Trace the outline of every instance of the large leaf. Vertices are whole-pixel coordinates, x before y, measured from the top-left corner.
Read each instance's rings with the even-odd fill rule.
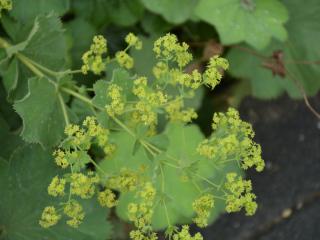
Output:
[[[120,0],[122,1],[114,0],[89,0],[91,1],[83,0],[72,0],[72,7],[75,12],[77,16],[84,18],[92,23],[99,28],[111,22],[117,25],[124,26],[129,26],[135,24],[143,15],[144,9],[142,5],[139,0]]]
[[[163,16],[167,21],[172,23],[179,24],[185,22],[192,14],[195,7],[198,2],[198,0],[156,0],[152,1],[148,0],[142,0],[142,1],[146,8],[153,12],[157,13]]]
[[[11,36],[14,43],[13,42],[12,46],[6,49],[8,58],[16,58],[16,60],[9,61],[4,61],[2,65],[2,69],[1,73],[3,77],[4,84],[8,93],[10,101],[22,98],[27,92],[27,81],[25,80],[35,74],[21,62],[21,57],[18,58],[14,55],[18,53],[28,58],[32,61],[43,66],[44,67],[54,71],[59,71],[65,68],[67,60],[67,49],[66,40],[62,29],[62,25],[57,16],[51,14],[45,16],[37,17],[31,30],[27,27],[21,29],[21,34],[13,36]]]
[[[279,50],[283,52],[285,67],[287,69],[286,76],[282,78],[273,75],[270,69],[261,66],[266,63],[266,59],[257,58],[256,56],[249,53],[252,49],[245,51],[235,48],[230,51],[227,57],[230,63],[230,71],[234,76],[249,80],[252,86],[253,95],[260,98],[269,98],[276,97],[286,90],[292,98],[301,97],[299,89],[294,83],[292,77],[301,83],[305,91],[309,95],[313,95],[317,93],[320,87],[319,75],[320,71],[319,67],[311,63],[319,58],[319,53],[315,50],[318,46],[318,39],[320,39],[320,17],[318,13],[320,10],[320,6],[317,0],[310,0],[307,5],[298,0],[286,0],[285,3],[291,14],[290,20],[287,25],[289,33],[289,40],[285,43],[280,43],[275,41],[266,49],[258,54],[266,56],[272,56],[273,52]]]
[[[196,15],[201,19],[215,26],[220,36],[220,38],[223,44],[232,44],[244,41],[256,48],[261,49],[267,46],[273,36],[274,37],[282,41],[286,40],[287,34],[283,24],[288,20],[288,14],[286,8],[277,0],[255,0],[201,0],[195,11]]]
[[[67,106],[61,106],[64,102],[56,86],[45,77],[41,78],[36,77],[29,79],[29,92],[25,97],[14,104],[14,108],[21,117],[23,121],[23,125],[22,136],[25,141],[32,143],[39,143],[46,148],[57,144],[61,140],[66,122],[66,117],[69,115]],[[63,112],[63,107],[66,109],[66,113]]]
[[[23,142],[19,136],[18,135],[11,132],[9,127],[5,120],[4,121],[3,116],[0,116],[0,147],[1,145],[0,157],[3,157],[4,159],[8,159],[16,148],[23,143]]]
[[[51,229],[44,229],[39,224],[41,213],[44,207],[53,204],[57,204],[57,200],[50,197],[47,192],[47,187],[51,180],[57,173],[58,168],[54,166],[54,162],[50,153],[43,151],[39,146],[31,145],[27,145],[17,149],[11,158],[10,162],[0,159],[0,187],[1,191],[0,206],[0,238],[8,240],[35,239],[70,240],[70,239],[85,240],[103,240],[110,237],[111,231],[110,224],[106,222],[107,211],[100,208],[96,201],[90,200],[83,204],[86,215],[84,222],[79,228],[75,229],[66,225],[63,220],[56,226]]]
[[[63,15],[69,8],[69,0],[31,0],[33,1],[27,0],[13,0],[13,8],[10,12],[11,17],[12,16],[20,22],[26,25],[29,21],[29,23],[33,21],[36,16],[43,14],[47,14],[53,12],[54,12],[59,15]]]
[[[230,171],[239,171],[236,162],[222,168],[218,168],[199,155],[196,151],[197,146],[204,138],[198,127],[194,125],[186,126],[182,124],[170,124],[163,133],[159,134],[158,140],[167,138],[164,145],[164,152],[151,159],[150,158],[143,147],[137,148],[133,156],[132,150],[135,149],[136,139],[125,132],[118,133],[110,140],[116,144],[117,149],[114,155],[110,158],[104,160],[99,164],[107,173],[116,174],[123,168],[135,169],[137,170],[143,165],[145,170],[145,177],[152,180],[160,197],[156,199],[157,204],[154,213],[152,224],[155,229],[164,229],[168,224],[165,211],[167,207],[171,224],[180,224],[189,223],[194,214],[192,207],[192,203],[200,194],[196,186],[191,180],[201,187],[205,188],[205,183],[202,178],[204,177],[218,184],[224,179],[226,173]],[[130,202],[137,202],[136,196],[136,192],[121,192],[119,200],[119,204],[117,207],[117,213],[120,218],[128,221],[127,211],[127,207]],[[224,204],[217,199],[217,207],[212,210],[211,220],[215,219],[224,208]],[[180,169],[164,164],[163,161],[176,165],[180,165]],[[152,142],[157,146],[157,141],[151,138],[143,138],[147,141]],[[202,179],[188,173],[200,174]],[[217,196],[222,193],[214,191],[213,194]],[[183,180],[187,175],[190,180]],[[162,197],[163,201],[158,202]]]

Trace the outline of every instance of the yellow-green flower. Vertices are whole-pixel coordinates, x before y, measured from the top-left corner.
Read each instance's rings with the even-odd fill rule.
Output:
[[[48,228],[57,224],[57,223],[61,217],[56,211],[55,207],[51,206],[47,206],[43,211],[39,223],[43,228]]]

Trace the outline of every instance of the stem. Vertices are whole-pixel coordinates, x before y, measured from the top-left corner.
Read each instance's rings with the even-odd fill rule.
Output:
[[[101,110],[103,110],[103,108],[97,106],[92,103],[91,99],[88,98],[68,88],[63,87],[62,89],[61,87],[61,90],[79,99],[84,102],[86,102],[86,103],[95,107]]]
[[[169,226],[171,226],[170,218],[169,217],[168,210],[166,205],[165,200],[162,199],[163,204],[164,206],[166,218],[168,225]]]
[[[96,169],[103,173],[104,175],[108,176],[108,175],[96,162],[92,159],[90,159],[90,162],[94,165]]]
[[[136,138],[136,137],[135,133],[131,130],[123,123],[116,117],[115,116],[111,116],[112,119],[120,126],[132,136]],[[143,142],[145,141],[141,141],[141,143]]]
[[[162,167],[160,162],[160,166],[159,164],[160,168],[160,170],[162,179],[161,184],[161,189],[163,193],[165,189],[164,176],[163,168]]]
[[[220,188],[220,186],[214,183],[208,179],[202,176],[195,173],[191,172],[191,174],[205,181],[209,184],[213,186],[214,187],[219,190]]]
[[[17,58],[29,68],[36,76],[40,77],[40,78],[45,76],[42,72],[31,63],[27,60],[29,59],[27,58],[23,55],[19,53],[16,53]]]
[[[58,95],[59,100],[62,110],[66,125],[69,125],[70,123],[66,108],[66,106],[62,97],[60,93]]]

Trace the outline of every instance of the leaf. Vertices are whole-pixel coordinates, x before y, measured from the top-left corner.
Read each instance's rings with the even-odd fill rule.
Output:
[[[29,92],[25,97],[14,104],[14,108],[21,117],[23,121],[23,129],[21,134],[24,140],[31,143],[39,143],[46,148],[58,144],[62,137],[64,129],[66,124],[66,120],[63,112],[62,103],[63,101],[57,88],[47,77],[40,78],[35,77],[28,80]],[[65,106],[66,111],[68,111],[67,107]]]
[[[72,1],[71,2],[71,9],[74,14],[79,18],[77,19],[83,19],[87,21],[94,26],[99,29],[103,26],[111,22],[110,15],[106,14],[106,10],[108,6],[108,1],[102,0],[89,0],[91,1],[83,0],[74,0]]]
[[[200,0],[200,1],[195,10],[196,16],[205,21],[215,26],[220,36],[221,42],[226,45],[237,43],[244,41],[257,49],[261,49],[267,46],[271,39],[273,37],[281,41],[285,41],[287,37],[286,31],[283,25],[288,19],[288,13],[284,5],[277,0],[271,0],[267,1],[263,0],[249,0],[245,1],[235,0]]]
[[[145,31],[151,35],[164,35],[164,33],[168,32],[172,27],[173,29],[173,25],[164,20],[162,17],[156,14],[153,14],[149,12],[146,12],[142,20],[141,21],[141,25]]]
[[[141,0],[145,7],[152,12],[162,15],[167,21],[176,24],[180,24],[186,21],[192,14],[196,5],[197,5],[198,1],[199,0],[165,0],[159,1]]]
[[[273,98],[277,97],[283,93],[284,83],[283,79],[278,76],[273,76],[271,70],[267,69],[262,66],[262,62],[256,57],[246,53],[238,49],[234,48],[231,49],[226,58],[227,58],[230,64],[229,72],[234,76],[240,78],[250,81],[251,87],[252,95],[264,99]],[[262,52],[267,54],[267,51]]]
[[[9,12],[11,16],[12,16],[17,20],[22,23],[25,24],[31,23],[37,16],[43,14],[47,14],[53,12],[60,16],[67,12],[69,8],[69,0],[31,0],[33,1],[27,0],[13,0],[13,7],[11,11]]]
[[[287,70],[287,74],[284,79],[273,75],[270,69],[267,69],[261,66],[266,62],[266,59],[260,59],[250,54],[248,54],[235,48],[230,51],[227,57],[230,63],[230,72],[234,76],[249,80],[252,86],[253,95],[260,98],[267,99],[278,96],[285,91],[293,98],[300,98],[302,97],[297,86],[294,83],[291,76],[301,83],[307,95],[311,96],[316,94],[320,88],[320,82],[318,79],[320,72],[320,68],[315,64],[311,63],[319,58],[317,48],[318,44],[317,39],[320,39],[320,34],[316,29],[320,29],[320,17],[318,13],[320,7],[317,0],[311,0],[306,6],[303,2],[296,0],[287,0],[283,2],[291,13],[291,17],[287,25],[289,36],[289,40],[285,43],[280,43],[275,41],[266,49],[258,54],[271,57],[274,51],[282,50],[283,52],[285,66]],[[310,62],[310,64],[303,64],[303,62]]]
[[[89,200],[82,204],[86,213],[85,220],[79,228],[71,228],[63,221],[66,219],[61,219],[60,223],[50,229],[44,229],[39,224],[39,220],[44,207],[53,204],[58,204],[57,200],[50,197],[47,193],[47,187],[51,180],[57,173],[57,169],[54,165],[53,160],[50,153],[43,151],[40,146],[32,145],[26,145],[17,149],[11,158],[10,162],[0,159],[0,186],[2,197],[0,199],[0,232],[0,239],[19,240],[22,238],[27,240],[36,239],[69,240],[69,239],[90,240],[103,240],[110,237],[111,232],[110,223],[107,223],[106,218],[108,211],[100,208],[97,202]]]
[[[32,61],[40,65],[53,71],[61,71],[66,67],[67,59],[67,49],[66,40],[62,29],[62,25],[57,16],[51,14],[46,16],[37,17],[31,30],[27,27],[26,27],[20,31],[25,34],[21,36],[12,37],[15,43],[6,50],[9,57],[16,53],[20,53]],[[17,59],[14,55],[15,60],[11,61],[11,64],[6,63],[8,67],[7,71],[3,65],[2,75],[6,84],[6,88],[8,92],[8,96],[11,101],[14,100],[20,99],[25,96],[28,90],[27,81],[25,80],[35,75],[21,61],[21,58]],[[25,29],[29,29],[29,31],[25,31]]]
[[[113,23],[120,26],[130,26],[135,24],[136,23],[142,18],[144,11],[143,5],[141,4],[139,0],[120,0],[122,1],[114,0],[110,0],[106,2],[108,6],[107,11]]]
[[[89,0],[91,1],[83,0],[72,1],[72,7],[77,15],[89,21],[93,24],[99,28],[103,27],[111,22],[117,25],[122,26],[129,26],[133,25],[143,16],[144,10],[143,6],[139,0],[120,0],[122,1],[114,0]]]
[[[153,52],[153,44],[154,42],[157,38],[157,36],[153,36],[149,37],[139,36],[143,44],[143,48],[140,50],[136,50],[134,49],[130,50],[130,55],[133,57],[134,61],[134,70],[138,75],[147,77],[150,80],[154,78],[152,71],[152,68],[156,65],[157,61]]]
[[[16,134],[11,133],[8,124],[6,123],[4,118],[0,115],[0,147],[1,145],[0,157],[2,157],[5,159],[9,159],[11,155],[16,148],[23,143],[23,142],[20,137]]]

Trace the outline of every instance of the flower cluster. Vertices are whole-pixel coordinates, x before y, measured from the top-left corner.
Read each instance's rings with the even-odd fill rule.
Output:
[[[237,177],[237,173],[228,173],[226,177],[227,178],[227,182],[225,184],[225,188],[230,192],[227,194],[226,205],[226,211],[230,213],[231,212],[237,212],[244,208],[246,212],[246,215],[250,216],[254,214],[257,208],[257,203],[255,202],[256,196],[256,195],[251,192],[252,190],[251,180],[243,180],[241,176]]]
[[[75,227],[75,228],[79,226],[83,220],[85,216],[82,206],[76,201],[74,199],[66,204],[63,210],[64,212],[70,219],[67,220],[67,224],[71,226],[71,227]]]
[[[65,188],[66,180],[57,176],[55,176],[52,180],[49,186],[48,187],[48,194],[55,197],[59,196],[63,196],[65,193]]]
[[[165,110],[168,115],[169,120],[174,122],[176,121],[180,121],[186,123],[191,122],[192,120],[197,118],[198,116],[194,109],[192,108],[184,109],[183,111],[183,103],[182,99],[178,98],[176,98],[176,99],[170,102],[165,106]]]
[[[139,174],[131,170],[124,168],[122,168],[117,176],[111,177],[108,179],[107,184],[110,188],[117,189],[123,192],[134,191],[136,188],[139,182]]]
[[[140,202],[138,203],[130,203],[128,206],[128,210],[129,220],[133,222],[136,228],[130,232],[130,238],[134,240],[141,240],[139,239],[148,240],[154,240],[158,239],[157,234],[152,231],[151,224],[151,219],[153,215],[153,210],[154,200],[156,195],[156,191],[151,182],[146,182],[141,190],[138,194]]]
[[[39,224],[44,228],[48,228],[56,224],[58,224],[57,223],[61,217],[62,216],[58,214],[54,206],[48,206],[43,210]]]
[[[134,86],[132,90],[133,94],[139,99],[137,103],[133,106],[135,110],[132,115],[132,119],[136,122],[142,122],[146,125],[157,125],[157,109],[164,105],[168,100],[168,96],[163,91],[159,90],[153,90],[148,87],[147,82],[147,78],[141,77],[134,80]]]
[[[86,175],[82,173],[75,173],[71,174],[70,180],[70,184],[71,194],[78,196],[81,198],[86,199],[91,198],[95,193],[95,185],[99,182],[99,178],[95,173],[91,172],[90,172]]]
[[[101,206],[111,208],[116,206],[118,202],[116,199],[116,197],[115,193],[111,192],[113,191],[109,189],[105,189],[104,191],[98,193],[98,200]]]
[[[204,83],[209,86],[213,89],[215,86],[219,84],[222,78],[221,70],[227,70],[229,66],[228,61],[225,59],[218,56],[215,56],[209,60],[209,63],[203,77],[204,79]]]
[[[78,125],[67,125],[65,129],[65,133],[67,137],[61,144],[59,149],[54,152],[55,163],[63,169],[70,168],[71,172],[64,175],[63,177],[55,176],[52,180],[48,187],[48,194],[54,197],[60,197],[62,198],[68,195],[68,201],[60,204],[64,205],[63,212],[69,219],[67,220],[67,224],[73,227],[78,227],[85,215],[82,207],[74,198],[88,199],[93,197],[97,192],[97,186],[101,180],[99,176],[96,172],[86,170],[86,166],[88,163],[92,163],[96,166],[94,160],[89,156],[87,152],[93,144],[95,144],[105,151],[108,149],[107,157],[111,146],[115,147],[108,142],[109,131],[101,126],[94,117],[88,117],[83,121],[82,128]],[[50,227],[56,224],[61,217],[62,216],[57,214],[54,207],[50,206],[45,208],[40,221],[40,225],[44,227]],[[105,191],[102,193],[98,193],[98,199],[101,204],[110,207],[115,205],[115,196]],[[69,193],[65,195],[66,184],[69,184]]]
[[[127,204],[127,216],[134,226],[134,230],[130,231],[130,240],[157,240],[158,236],[153,226],[166,224],[167,228],[166,235],[172,240],[204,240],[200,233],[191,234],[187,225],[180,228],[174,226],[181,220],[185,221],[185,215],[180,210],[168,215],[168,210],[178,209],[180,203],[168,201],[168,209],[165,200],[177,201],[171,191],[175,189],[175,173],[181,180],[176,186],[191,180],[193,184],[185,184],[186,190],[200,191],[199,197],[185,196],[190,201],[188,215],[198,227],[206,227],[216,201],[224,201],[227,212],[235,212],[245,209],[247,215],[252,215],[257,207],[250,180],[244,180],[235,173],[226,173],[227,169],[239,166],[243,169],[254,167],[261,172],[265,165],[261,157],[261,147],[253,141],[254,134],[251,125],[241,120],[238,112],[231,108],[225,113],[214,113],[212,126],[213,132],[210,138],[201,140],[194,156],[171,148],[175,145],[177,149],[182,145],[186,148],[197,143],[198,135],[190,141],[181,138],[190,137],[191,130],[179,134],[180,128],[198,117],[195,109],[187,106],[185,100],[193,98],[200,87],[204,85],[214,88],[221,80],[223,71],[228,68],[228,61],[217,56],[211,58],[203,74],[196,70],[185,72],[183,68],[193,60],[186,43],[179,43],[175,35],[168,34],[155,41],[153,50],[158,61],[153,68],[154,77],[130,75],[134,62],[127,52],[130,48],[141,49],[143,43],[131,32],[124,38],[128,46],[122,51],[117,52],[114,59],[104,59],[103,55],[107,52],[107,41],[101,36],[95,37],[89,51],[84,54],[82,71],[86,74],[89,70],[98,75],[103,71],[107,62],[116,61],[121,73],[118,78],[113,77],[96,96],[99,100],[99,106],[93,101],[86,100],[92,107],[103,111],[97,115],[103,126],[99,124],[96,117],[87,117],[81,125],[69,124],[65,129],[66,137],[54,154],[55,162],[65,173],[60,176],[54,176],[48,187],[49,195],[63,199],[57,209],[53,206],[45,207],[39,222],[41,226],[48,228],[56,224],[65,215],[68,226],[77,227],[84,221],[85,210],[79,201],[96,197],[102,207],[110,208]],[[166,119],[170,122],[180,122],[179,129],[173,133],[169,130],[162,131],[162,121]],[[165,223],[155,221],[163,206]],[[210,176],[211,166],[221,170],[218,175]],[[127,141],[126,137],[123,133],[127,133],[131,141]],[[166,186],[169,179],[173,186]],[[104,161],[99,165],[96,159]],[[120,150],[129,152],[123,155]],[[104,101],[104,109],[100,105]],[[124,141],[128,146],[122,146]],[[156,180],[161,176],[161,181]],[[123,158],[131,163],[123,161]],[[204,169],[208,165],[208,171]],[[127,199],[131,199],[128,204]]]
[[[1,16],[1,11],[4,10],[11,10],[12,8],[12,0],[0,0],[0,18]]]
[[[192,220],[200,227],[206,227],[208,224],[208,217],[209,219],[211,209],[214,207],[214,202],[213,195],[211,194],[206,194],[195,200],[192,205],[193,209],[196,212],[197,216]]]
[[[210,139],[207,139],[200,143],[197,149],[200,155],[216,161],[219,163],[225,163],[229,161],[238,161],[243,169],[247,169],[250,167],[255,167],[257,171],[262,171],[265,165],[265,164],[261,156],[261,146],[253,141],[254,134],[250,124],[241,120],[238,111],[230,107],[226,113],[214,113],[212,127],[214,131]]]
[[[174,240],[203,240],[203,238],[201,234],[199,233],[197,233],[193,236],[191,235],[189,231],[189,227],[188,225],[184,225],[183,227],[182,225],[181,231],[174,234],[172,238]]]
[[[134,64],[134,61],[132,57],[124,51],[118,51],[115,56],[116,59],[120,66],[125,67],[123,68],[129,69],[133,68]]]
[[[166,60],[167,61],[171,60],[172,61],[176,62],[180,68],[182,68],[186,66],[192,59],[192,55],[188,52],[189,46],[185,43],[180,44],[178,41],[177,37],[173,34],[169,33],[162,37],[161,37],[155,41],[153,50],[155,53],[157,58]]]
[[[123,110],[124,110],[125,104],[122,98],[122,93],[123,89],[119,86],[116,84],[111,84],[108,88],[107,96],[108,96],[111,100],[110,104],[106,105],[106,109],[108,114],[111,116],[119,115],[122,114]]]
[[[142,42],[137,36],[132,33],[130,33],[125,37],[125,41],[131,48],[131,46],[138,50],[142,49]]]
[[[90,46],[90,50],[84,53],[82,57],[83,65],[81,69],[83,74],[87,74],[89,72],[87,71],[91,71],[95,74],[100,74],[105,68],[105,63],[103,58],[103,54],[107,53],[107,42],[105,38],[101,35],[97,35],[99,36],[94,36],[92,45]]]

